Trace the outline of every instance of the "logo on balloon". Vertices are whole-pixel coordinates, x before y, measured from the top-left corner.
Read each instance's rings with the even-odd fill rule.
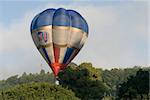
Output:
[[[47,32],[38,32],[39,40],[40,41],[42,42],[44,39],[45,44],[46,43],[48,39]]]

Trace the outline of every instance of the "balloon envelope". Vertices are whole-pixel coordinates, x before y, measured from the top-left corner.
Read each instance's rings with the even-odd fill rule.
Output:
[[[49,65],[53,71],[54,75],[57,76],[60,70],[64,70],[66,67],[73,59],[78,53],[83,46],[88,35],[88,26],[84,18],[77,12],[73,10],[68,10],[61,8],[57,9],[48,9],[36,15],[32,21],[31,26],[31,34],[34,42],[37,48],[46,61]]]

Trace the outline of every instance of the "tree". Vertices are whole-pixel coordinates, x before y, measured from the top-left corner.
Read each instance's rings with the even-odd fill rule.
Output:
[[[0,100],[4,99],[5,100],[79,100],[79,98],[75,97],[75,95],[72,91],[67,89],[68,88],[63,88],[62,86],[54,85],[46,83],[28,83],[30,84],[25,84],[19,85],[9,89],[10,90],[6,90],[2,92],[0,92]]]
[[[16,75],[9,77],[5,82],[5,83],[8,87],[15,86],[18,82],[18,75]]]
[[[108,85],[110,89],[109,94],[110,95],[114,97],[116,97],[117,86],[122,83],[127,81],[128,79],[131,75],[134,76],[136,75],[136,73],[140,68],[140,66],[135,66],[132,68],[128,68],[122,69],[118,68],[120,69],[116,68],[115,68],[109,70],[107,69],[103,71],[102,72],[101,76],[102,75],[103,82],[107,84]]]
[[[42,69],[40,72],[40,75],[45,75],[45,70]]]
[[[95,69],[92,65],[91,63],[84,63],[80,64],[80,65],[76,67],[72,66],[70,66],[64,71],[60,73],[59,74],[60,83],[63,87],[67,87],[71,89],[75,92],[76,96],[84,100],[98,99],[102,99],[104,95],[104,93],[108,91],[107,85],[102,82],[102,79],[99,73],[99,70]]]
[[[5,80],[0,81],[0,92],[2,89],[6,89],[14,86],[20,84],[30,83],[35,82],[42,82],[55,83],[54,77],[52,73],[45,73],[44,69],[43,71],[42,69],[38,75],[38,73],[34,74],[30,73],[31,74],[26,74],[26,72],[23,73],[22,76],[18,77],[18,75],[16,75],[12,76]]]
[[[137,98],[135,99],[145,100],[145,98],[148,100],[149,100],[149,95],[148,97],[149,91],[149,72],[147,71],[143,71],[141,68],[136,74],[136,76],[130,76],[127,81],[128,82],[125,82],[119,85],[118,88],[118,99],[122,99],[121,98],[125,99],[129,98],[130,99]],[[142,96],[145,95],[146,95],[146,97]]]

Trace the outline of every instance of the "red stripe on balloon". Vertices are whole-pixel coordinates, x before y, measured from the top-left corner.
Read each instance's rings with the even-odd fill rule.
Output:
[[[60,50],[60,48],[55,46],[54,44],[54,51],[55,63],[59,63]]]

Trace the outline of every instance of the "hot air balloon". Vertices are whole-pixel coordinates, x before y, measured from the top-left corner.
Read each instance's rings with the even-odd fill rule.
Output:
[[[36,15],[33,19],[31,25],[31,29],[30,27],[32,37],[35,44],[37,48],[48,64],[51,68],[55,76],[55,78],[62,69],[62,72],[73,59],[76,56],[83,46],[88,36],[88,26],[86,20],[77,12],[73,10],[67,10],[63,8],[58,8],[60,9],[47,9],[44,11]]]

